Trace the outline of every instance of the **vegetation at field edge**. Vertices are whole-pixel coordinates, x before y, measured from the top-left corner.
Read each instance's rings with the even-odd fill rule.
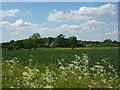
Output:
[[[31,57],[28,61],[27,65],[24,65],[20,63],[17,57],[15,57],[11,60],[5,60],[2,65],[3,67],[3,88],[120,88],[120,84],[119,81],[120,79],[116,70],[113,65],[110,64],[106,59],[102,59],[102,61],[100,62],[96,62],[93,67],[89,67],[89,57],[85,54],[83,54],[81,58],[77,55],[75,55],[75,59],[70,61],[72,62],[70,63],[64,63],[64,59],[58,60],[58,64],[46,64],[48,65],[42,64],[35,64],[31,63],[34,61]],[[107,67],[105,66],[103,65],[107,65]]]

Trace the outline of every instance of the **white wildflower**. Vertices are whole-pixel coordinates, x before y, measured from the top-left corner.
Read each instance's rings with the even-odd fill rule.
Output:
[[[28,76],[30,75],[26,72],[23,72],[22,75],[24,76]]]

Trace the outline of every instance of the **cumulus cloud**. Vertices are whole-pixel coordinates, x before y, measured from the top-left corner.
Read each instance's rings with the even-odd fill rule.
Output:
[[[30,30],[40,32],[45,32],[45,33],[49,31],[52,32],[66,32],[64,31],[71,32],[77,32],[90,31],[105,30],[106,27],[107,29],[107,25],[106,23],[94,20],[90,20],[81,24],[77,25],[66,25],[68,24],[59,26],[53,28],[43,27],[41,25],[37,24],[35,24],[23,21],[24,20],[18,20],[14,23],[11,23],[7,21],[4,21],[0,23],[1,27],[2,25],[4,29],[5,28],[9,30]]]
[[[80,22],[80,21],[92,19],[97,17],[112,16],[116,14],[116,9],[115,11],[116,7],[116,6],[112,4],[106,4],[104,5],[103,5],[99,7],[80,7],[79,10],[71,10],[68,12],[61,11],[53,10],[53,12],[49,13],[48,19],[49,21],[60,22]]]
[[[18,20],[14,23],[11,23],[7,21],[4,21],[0,22],[0,26],[2,26],[2,27],[7,29],[10,30],[32,30],[37,29],[41,26],[37,24],[31,24],[33,23],[26,22],[22,20]]]
[[[22,20],[17,20],[16,22],[11,24],[11,26],[22,27],[32,25],[34,24],[30,23],[29,23]]]
[[[70,30],[72,32],[76,32],[89,31],[93,31],[102,30],[106,28],[107,28],[107,24],[103,22],[93,20],[89,20],[91,21],[88,21],[82,24],[78,25],[63,25],[59,27],[61,30],[68,30],[69,31]]]
[[[17,15],[20,11],[19,9],[14,9],[12,10],[8,10],[2,11],[1,9],[0,14],[0,18],[11,17],[13,17]]]
[[[93,16],[97,17],[106,16],[115,15],[116,13],[115,8],[117,7],[115,5],[111,4],[105,4],[107,5],[103,5],[99,7],[82,7],[78,10],[77,11],[73,11],[71,12],[76,13],[80,15],[90,16],[93,17]]]
[[[48,19],[49,21],[60,22],[77,22],[90,19],[92,18],[88,16],[82,16],[77,14],[71,13],[73,12],[65,13],[62,11],[58,11],[54,10],[53,12],[49,14]]]
[[[4,21],[0,22],[0,24],[3,28],[4,33],[5,32],[10,32],[7,34],[12,35],[18,35],[22,33],[32,33],[37,32],[41,34],[43,36],[57,36],[57,35],[62,33],[66,35],[68,35],[68,37],[71,35],[76,35],[79,39],[83,38],[81,39],[91,39],[92,37],[92,41],[94,39],[104,38],[103,39],[107,38],[111,38],[111,36],[116,36],[117,38],[117,31],[110,32],[107,31],[109,30],[111,31],[111,28],[107,26],[109,26],[110,25],[104,22],[94,20],[90,20],[85,22],[81,24],[75,25],[69,25],[67,24],[58,26],[51,28],[45,26],[39,25],[41,24],[36,24],[24,21],[25,20],[17,20],[17,21],[13,23],[6,21]],[[99,32],[106,32],[108,33],[103,33],[97,34]],[[87,37],[86,37],[83,35],[87,35]]]
[[[94,36],[95,38],[104,37],[109,37],[114,35],[118,37],[118,33],[120,33],[120,32],[116,31],[112,31],[112,32],[103,33],[97,34]]]
[[[5,26],[7,26],[11,23],[7,21],[3,21],[1,22],[0,23],[0,27]]]

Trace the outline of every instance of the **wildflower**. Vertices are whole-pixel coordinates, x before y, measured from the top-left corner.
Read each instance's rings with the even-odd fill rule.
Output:
[[[13,60],[18,60],[18,58],[16,57],[14,57]]]
[[[44,88],[53,88],[53,86],[47,84]]]
[[[39,72],[39,70],[35,68],[35,70],[34,68],[35,72]]]
[[[58,68],[61,70],[65,70],[65,67],[63,65]]]
[[[22,75],[24,76],[28,76],[30,75],[26,72],[23,72]]]
[[[23,68],[28,69],[30,67],[25,67]]]
[[[60,62],[58,62],[58,64],[63,64]]]
[[[78,76],[79,81],[82,77]]]
[[[74,56],[77,57],[77,55]]]
[[[32,61],[33,63],[33,59],[32,59],[27,60],[31,63]]]
[[[103,79],[103,82],[106,83],[106,81],[107,80]]]
[[[12,86],[10,86],[10,88],[15,88]]]
[[[73,68],[74,64],[69,64],[69,67],[72,68]]]
[[[92,86],[90,85],[87,86],[90,88],[92,88]]]

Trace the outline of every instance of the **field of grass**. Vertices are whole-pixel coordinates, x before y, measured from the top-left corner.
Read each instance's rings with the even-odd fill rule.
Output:
[[[12,58],[16,57],[18,58],[20,62],[26,63],[26,60],[30,59],[32,55],[32,59],[33,58],[35,63],[47,64],[48,63],[57,63],[58,60],[63,59],[64,59],[66,63],[68,63],[72,60],[74,60],[74,56],[77,55],[81,56],[83,54],[87,54],[90,59],[90,65],[91,65],[98,61],[100,62],[103,58],[107,60],[117,68],[118,60],[118,48],[79,48],[75,49],[65,48],[59,49],[61,48],[49,49],[41,48],[43,49],[33,50],[9,50],[9,51],[5,49],[2,50],[2,54],[4,59],[9,60],[14,59]]]
[[[3,88],[119,88],[120,86],[119,79],[120,81],[120,79],[117,72],[118,66],[118,48],[78,48],[74,49],[66,48],[51,48],[49,49],[43,48],[35,50],[9,50],[9,51],[5,49],[2,50],[3,62],[2,66],[3,72],[3,77],[2,82],[3,84]]]

